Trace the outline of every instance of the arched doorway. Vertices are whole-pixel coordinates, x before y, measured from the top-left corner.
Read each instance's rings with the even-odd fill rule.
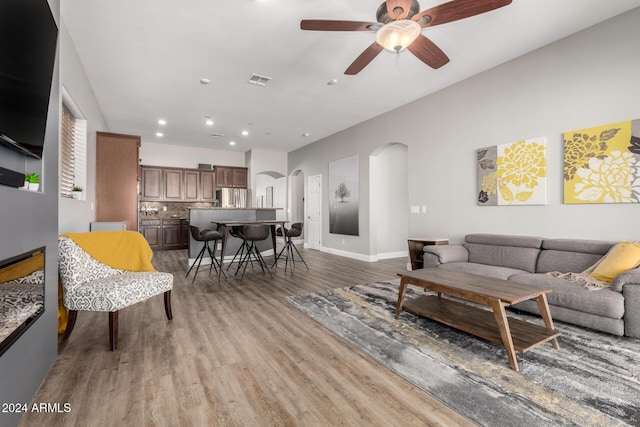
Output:
[[[287,202],[286,196],[287,192],[287,180],[285,176],[278,172],[270,171],[264,171],[256,174],[255,181],[255,186],[253,198],[255,207],[268,207],[279,208],[276,211],[276,219],[281,220],[285,220],[287,216],[286,214]]]

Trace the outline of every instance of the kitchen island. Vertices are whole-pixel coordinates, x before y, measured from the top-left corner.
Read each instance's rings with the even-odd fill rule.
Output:
[[[221,222],[244,221],[263,221],[276,220],[276,212],[277,208],[189,208],[189,224],[199,227],[201,230],[206,229],[215,229],[216,225],[212,223],[219,221]],[[229,235],[226,244],[226,260],[230,261],[242,243],[242,240]],[[196,241],[189,235],[189,263],[193,262],[202,247],[203,243]],[[272,244],[270,239],[256,243],[261,252],[266,252],[267,256],[272,249]],[[215,254],[219,257],[219,249]],[[219,247],[222,242],[218,242]],[[206,258],[202,261],[206,262]]]

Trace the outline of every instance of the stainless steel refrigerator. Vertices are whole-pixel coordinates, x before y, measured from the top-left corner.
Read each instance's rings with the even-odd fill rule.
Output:
[[[245,208],[250,207],[250,190],[242,188],[220,188],[216,190],[216,199],[218,200],[221,207],[226,207]]]

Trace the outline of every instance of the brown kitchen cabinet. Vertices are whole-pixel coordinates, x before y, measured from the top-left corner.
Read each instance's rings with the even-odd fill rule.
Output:
[[[232,175],[232,186],[240,188],[247,188],[248,184],[248,180],[247,177],[248,173],[247,168],[233,168]]]
[[[201,186],[200,181],[201,175],[199,171],[191,170],[183,170],[184,180],[184,201],[197,201],[201,200]]]
[[[216,180],[216,185],[220,188],[224,187],[247,188],[248,184],[248,169],[243,167],[215,166]]]
[[[138,227],[138,201],[139,157],[140,137],[136,136],[104,132],[96,132],[96,222],[116,222],[125,221],[128,230],[137,231]]]
[[[140,188],[140,201],[192,202],[211,202],[215,201],[216,179],[216,175],[214,171],[203,171],[196,169],[174,168],[151,166],[141,166],[141,173],[142,178]],[[233,176],[232,172],[229,176]]]
[[[165,250],[175,249],[179,249],[181,245],[181,239],[180,235],[182,227],[181,226],[181,219],[162,219],[162,249]]]
[[[188,220],[180,219],[144,219],[140,221],[140,232],[145,238],[153,250],[162,250],[183,249],[188,248],[189,238],[189,225]]]
[[[163,199],[163,178],[162,169],[158,168],[141,167],[141,182],[140,186],[141,190],[141,199],[147,201],[159,201]]]
[[[200,201],[212,202],[216,199],[216,177],[214,171],[208,172],[203,171],[199,172],[200,176]]]
[[[233,181],[232,167],[215,166],[216,182],[217,187],[232,187]]]
[[[159,250],[162,248],[161,219],[155,219],[153,220],[140,220],[140,233],[144,236],[152,250]]]
[[[183,171],[179,169],[163,169],[164,197],[164,201],[179,201],[183,200]]]

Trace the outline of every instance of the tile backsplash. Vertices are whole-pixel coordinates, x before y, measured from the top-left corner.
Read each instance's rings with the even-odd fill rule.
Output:
[[[214,207],[214,203],[202,202],[185,203],[157,202],[141,202],[139,204],[139,211],[140,219],[151,219],[155,218],[162,219],[178,218],[185,219],[189,219],[189,208],[203,208]]]

